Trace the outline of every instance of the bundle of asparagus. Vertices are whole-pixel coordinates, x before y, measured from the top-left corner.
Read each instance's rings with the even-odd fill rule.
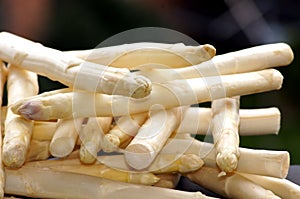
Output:
[[[43,198],[119,198],[122,193],[122,198],[213,198],[198,192],[189,192],[174,190],[181,175],[212,191],[229,198],[300,198],[300,187],[285,179],[289,168],[289,153],[285,151],[247,149],[239,146],[239,136],[248,135],[277,134],[280,128],[280,110],[275,107],[256,109],[240,109],[240,98],[245,95],[281,89],[283,77],[274,67],[289,65],[293,59],[293,52],[287,44],[281,43],[264,45],[216,56],[214,47],[210,45],[188,46],[182,44],[134,43],[89,50],[61,52],[8,33],[1,32],[0,40],[1,77],[0,92],[2,101],[3,86],[7,78],[8,106],[1,106],[1,132],[4,140],[0,160],[5,165],[0,168],[0,193],[2,199],[5,194]],[[37,73],[66,84],[68,88],[38,94]],[[195,134],[212,135],[214,143],[209,143],[193,138]],[[190,106],[211,100],[211,108]]]

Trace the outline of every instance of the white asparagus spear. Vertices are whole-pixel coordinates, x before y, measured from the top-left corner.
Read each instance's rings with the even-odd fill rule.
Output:
[[[239,130],[239,135],[242,136],[255,135],[274,134],[278,134],[280,127],[280,121],[281,117],[280,110],[274,106],[269,108],[251,109],[240,109],[239,112],[240,121]],[[209,135],[211,134],[211,123],[212,113],[210,108],[195,107],[191,107],[187,109],[183,112],[182,119],[177,129],[176,128],[176,133],[181,134],[190,133],[192,134]]]
[[[236,199],[251,199],[255,198],[274,199],[281,199],[277,196],[271,191],[262,187],[254,182],[244,177],[234,173],[226,176],[218,177],[219,170],[215,168],[204,167],[192,173],[188,173],[184,175],[194,182],[208,189],[225,197]]]
[[[270,176],[280,178],[285,178],[288,172],[290,161],[289,153],[286,151],[260,150],[239,147],[240,155],[236,171],[246,173],[261,175],[266,176]],[[212,144],[204,142],[201,142],[195,139],[193,140],[170,139],[164,147],[161,152],[162,153],[188,154],[195,154],[200,156],[208,167],[217,167],[216,162],[216,155],[215,150]]]
[[[17,170],[6,170],[7,180],[6,178],[5,190],[7,194],[14,194],[31,197],[46,198],[68,198],[79,199],[102,198],[111,199],[120,198],[120,194],[124,198],[141,198],[150,199],[155,198],[159,199],[174,198],[183,198],[181,199],[191,198],[208,199],[213,198],[205,196],[199,192],[187,192],[170,189],[124,183],[114,181],[96,177],[66,172],[60,172],[29,167],[24,167]]]
[[[152,173],[146,172],[142,173],[127,171],[121,171],[116,169],[110,168],[102,164],[94,164],[86,165],[88,164],[83,164],[77,159],[72,159],[70,160],[66,159],[64,160],[57,160],[37,161],[25,164],[24,168],[25,167],[38,168],[46,169],[50,169],[54,171],[68,172],[81,174],[85,175],[94,176],[101,178],[109,179],[121,182],[125,182],[137,184],[149,185],[153,185],[160,180],[157,176]]]
[[[46,76],[51,79],[59,81],[65,85],[79,89],[110,94],[117,94],[135,97],[138,98],[146,96],[151,92],[151,82],[146,78],[129,72],[129,70],[124,68],[122,69],[114,68],[85,61],[70,55],[68,56],[61,51],[45,47],[40,44],[31,41],[6,32],[0,32],[0,59],[26,69],[37,73],[40,75]]]
[[[111,130],[105,135],[102,144],[102,150],[105,152],[110,152],[117,151],[119,147],[124,148],[124,144],[125,146],[137,133],[142,124],[144,123],[147,118],[148,113],[140,113],[142,114],[138,114],[127,116],[123,116],[118,119],[115,126],[113,126]]]
[[[8,108],[5,123],[5,134],[3,142],[3,150],[2,154],[3,162],[6,166],[15,168],[23,165],[26,159],[27,152],[29,148],[33,125],[33,121],[28,120],[21,117],[13,113],[10,108]],[[8,104],[9,106],[15,102],[20,99],[38,94],[38,84],[37,75],[29,71],[26,71],[15,66],[10,64],[8,67],[8,78],[7,82],[8,100]]]
[[[288,44],[282,43],[273,43],[275,44],[270,44],[258,46],[224,54],[216,56],[210,60],[193,66],[182,68],[172,69],[146,68],[145,66],[145,71],[138,72],[148,77],[153,81],[160,82],[167,80],[179,79],[186,78],[184,79],[201,77],[208,76],[213,76],[231,74],[248,72],[261,70],[274,67],[283,66],[289,65],[292,61],[294,57],[293,52],[291,48]],[[139,70],[143,70],[142,66]]]
[[[92,118],[88,118],[87,124],[80,130],[79,137],[81,141],[80,154],[80,159],[83,163],[87,164],[91,164],[95,162],[97,157],[97,153],[101,150],[101,145],[103,138],[104,134],[109,130],[112,120],[112,117],[90,117]]]
[[[159,187],[167,188],[171,189],[175,189],[180,179],[181,175],[178,173],[165,173],[163,174],[158,174],[156,175],[160,180],[155,184],[152,186]]]
[[[58,121],[56,130],[50,143],[49,150],[51,154],[55,157],[65,157],[69,155],[73,150],[75,146],[79,133],[82,124],[84,119],[82,118],[78,118],[76,119],[64,120],[60,120]]]
[[[276,107],[272,107],[268,108],[248,109],[240,109],[239,113],[240,119],[239,132],[239,136],[262,135],[273,134],[277,135],[279,131],[281,115],[280,110]],[[191,133],[191,134],[206,135],[210,135],[211,131],[209,130],[211,123],[211,108],[195,107],[189,107],[183,112],[182,119],[178,127],[175,131],[176,135]],[[115,150],[118,145],[114,135],[118,136],[122,149],[122,143],[126,143],[131,137],[130,135],[135,135],[135,129],[136,131],[141,127],[135,123],[135,118],[145,116],[148,114],[146,113],[130,116],[123,116],[118,120],[118,124],[113,126],[111,130],[105,135],[110,135],[108,140],[104,139],[102,145],[103,151],[108,152]],[[35,121],[32,134],[32,139],[42,141],[52,139],[56,126],[56,122],[48,121]],[[3,132],[4,123],[6,112],[6,106],[1,107],[2,120],[1,123]],[[122,129],[125,133],[119,130],[119,126],[122,126]],[[140,125],[144,122],[145,121],[141,121]]]
[[[219,168],[225,173],[234,171],[238,165],[239,151],[239,132],[238,134],[239,126],[239,105],[240,97],[233,97],[231,98],[225,98],[221,99],[213,100],[211,104],[212,114],[212,132],[214,143],[215,150],[216,154],[216,162]]]
[[[164,145],[165,143],[177,126],[179,122],[179,117],[178,119],[175,112],[180,108],[175,109],[164,110],[160,108],[155,110],[151,110],[149,113],[149,117],[146,121],[141,127],[136,135],[133,139],[125,149],[125,158],[128,164],[133,168],[139,170],[145,169],[150,165]]]
[[[43,141],[33,140],[33,138],[30,142],[30,146],[27,154],[26,161],[26,162],[42,160],[46,160],[50,157],[49,148],[50,141]]]
[[[1,109],[0,116],[1,122],[0,131],[1,135],[0,133],[0,198],[3,198],[4,196],[5,176],[4,169],[2,161],[2,135],[3,137],[2,130],[2,119],[4,116]],[[6,81],[7,77],[7,70],[4,63],[0,60],[0,79],[1,77],[0,84],[0,106],[2,106],[3,93],[4,89],[4,85]]]
[[[12,106],[12,110],[26,118],[37,120],[47,120],[61,118],[100,116],[116,116],[140,113],[149,111],[150,107],[155,104],[159,104],[166,108],[170,108],[178,106],[182,106],[204,102],[219,98],[250,94],[268,91],[281,88],[283,77],[280,72],[274,69],[268,69],[262,71],[247,73],[230,75],[226,75],[218,77],[211,77],[182,80],[177,80],[153,85],[153,90],[148,97],[141,99],[135,99],[122,96],[113,96],[83,92],[78,92],[52,95],[52,96],[30,99]],[[91,103],[91,107],[86,105]]]
[[[184,67],[201,63],[210,59],[215,55],[216,51],[214,47],[208,44],[197,46],[187,46],[182,43],[170,44],[159,43],[143,42],[135,43],[119,45],[93,49],[89,50],[83,50],[67,51],[63,53],[67,55],[72,55],[77,57],[86,61],[97,63],[103,65],[109,65],[115,67],[134,69],[138,66],[153,63],[162,64],[169,67],[174,68]]]
[[[277,195],[281,197],[281,198],[296,199],[300,198],[300,186],[286,179],[281,179],[265,176],[260,176],[251,174],[241,173],[237,173],[240,175],[260,185],[266,189],[268,189],[275,193]]]

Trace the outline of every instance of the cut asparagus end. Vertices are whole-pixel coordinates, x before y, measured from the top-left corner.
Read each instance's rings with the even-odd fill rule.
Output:
[[[2,154],[3,157],[2,160],[5,165],[10,168],[19,168],[24,164],[27,153],[27,149],[26,149],[25,145],[14,145],[10,144],[10,145],[6,147]]]
[[[230,172],[234,171],[237,167],[238,163],[238,158],[235,151],[229,150],[223,150],[223,151],[218,153],[216,157],[216,162],[218,166],[222,171],[226,172]]]
[[[86,164],[92,164],[96,161],[98,149],[94,146],[96,145],[90,145],[86,143],[83,147],[83,144],[80,149],[80,158],[81,162],[82,162]]]
[[[154,152],[153,150],[149,150],[149,148],[144,145],[136,144],[135,144],[127,147],[124,155],[125,155],[126,162],[133,168],[137,170],[141,170],[145,169],[150,165],[153,160],[154,156]]]
[[[113,134],[106,134],[104,137],[102,144],[102,150],[105,152],[112,152],[117,150],[120,145],[120,141],[119,137]]]
[[[56,142],[51,142],[49,148],[51,155],[55,156],[53,157],[58,157],[60,158],[68,156],[73,150],[74,148],[74,143],[70,140],[66,138],[62,137],[63,138],[58,138],[54,141]]]

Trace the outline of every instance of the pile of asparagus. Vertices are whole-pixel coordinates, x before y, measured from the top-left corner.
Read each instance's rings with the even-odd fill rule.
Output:
[[[240,109],[240,96],[281,89],[283,77],[274,67],[289,65],[293,59],[293,52],[287,44],[281,43],[264,45],[216,56],[215,48],[211,45],[187,46],[183,44],[141,43],[134,43],[88,50],[62,52],[5,32],[0,32],[1,102],[5,82],[7,86],[7,106],[1,106],[1,145],[0,193],[2,198],[8,194],[20,196],[47,198],[211,198],[199,192],[187,192],[174,189],[181,175],[212,191],[229,198],[300,198],[300,187],[286,179],[289,167],[289,153],[285,151],[258,150],[239,147],[239,136],[248,135],[277,134],[280,128],[280,110],[275,107],[255,109]],[[38,74],[65,84],[67,88],[39,93]],[[198,140],[193,137],[197,135],[212,135],[213,143]],[[211,107],[207,108],[193,105],[211,101]]]

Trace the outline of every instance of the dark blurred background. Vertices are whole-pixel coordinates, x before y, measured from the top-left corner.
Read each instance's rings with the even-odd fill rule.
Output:
[[[284,0],[236,0],[214,1],[185,0],[86,0],[0,0],[0,31],[8,31],[42,43],[47,46],[63,50],[86,49],[94,48],[99,43],[116,34],[130,29],[142,27],[163,27],[178,31],[189,36],[201,44],[208,43],[216,47],[217,55],[257,45],[279,42],[286,42],[294,49],[295,58],[290,66],[279,69],[285,77],[283,87],[280,91],[274,91],[266,93],[241,97],[241,108],[254,108],[276,106],[282,111],[282,125],[279,135],[241,137],[241,146],[245,147],[284,150],[288,150],[291,154],[291,164],[300,164],[300,123],[299,119],[300,109],[299,101],[300,97],[300,85],[298,75],[300,74],[298,54],[300,49],[300,1]],[[40,77],[41,88],[40,92],[61,87],[59,83]]]

